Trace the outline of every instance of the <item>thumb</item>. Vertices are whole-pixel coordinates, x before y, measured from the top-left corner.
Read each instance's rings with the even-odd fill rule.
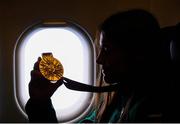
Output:
[[[41,56],[40,58],[39,56],[37,62],[35,62],[34,67],[33,69],[39,71],[39,64],[41,60]]]

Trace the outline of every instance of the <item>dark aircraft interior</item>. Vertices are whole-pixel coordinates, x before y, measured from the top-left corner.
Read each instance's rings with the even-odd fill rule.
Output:
[[[96,43],[97,30],[102,21],[114,13],[133,9],[143,9],[153,14],[159,23],[161,29],[162,45],[163,52],[168,64],[167,68],[169,72],[169,77],[171,83],[166,86],[170,88],[167,91],[167,102],[171,102],[171,106],[167,107],[169,113],[174,113],[170,122],[180,122],[179,109],[180,111],[180,104],[179,100],[180,96],[180,32],[180,0],[33,0],[29,1],[17,0],[0,0],[0,123],[24,123],[28,122],[28,117],[25,111],[25,106],[29,98],[28,84],[30,80],[30,72],[33,68],[34,64],[42,53],[52,52],[54,57],[61,60],[62,64],[64,67],[64,76],[74,80],[88,85],[95,86],[100,72],[99,67],[96,63],[97,52],[99,51],[99,47]],[[59,123],[74,122],[81,122],[86,117],[93,122],[93,118],[96,116],[93,112],[93,104],[96,93],[106,91],[111,92],[111,89],[116,89],[116,85],[101,90],[93,89],[92,88],[75,84],[69,84],[67,83],[59,88],[52,97],[53,104],[55,109],[57,118]],[[80,92],[82,91],[90,91],[88,92]],[[76,90],[82,89],[79,91],[73,91]]]

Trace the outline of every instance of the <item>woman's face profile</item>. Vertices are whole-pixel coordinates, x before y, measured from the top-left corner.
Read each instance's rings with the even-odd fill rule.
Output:
[[[123,80],[124,80],[126,73],[127,75],[129,65],[127,64],[129,63],[127,57],[126,53],[121,47],[117,47],[117,45],[113,45],[109,39],[108,41],[108,39],[102,31],[100,34],[100,41],[99,39],[100,45],[100,52],[97,59],[97,63],[101,65],[102,65],[102,70],[104,78],[104,80],[108,83],[117,83]]]

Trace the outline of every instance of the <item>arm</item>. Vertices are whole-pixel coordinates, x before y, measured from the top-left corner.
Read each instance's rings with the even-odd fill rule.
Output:
[[[37,62],[34,64],[34,68],[31,72],[31,79],[29,85],[29,92],[30,98],[26,104],[25,109],[28,116],[29,122],[57,122],[56,114],[51,101],[51,97],[54,93],[58,87],[62,85],[62,80],[60,80],[56,83],[50,83],[50,81],[44,78],[40,72],[39,71],[39,67],[40,57]]]
[[[51,101],[51,99],[43,100],[34,100],[30,98],[27,103],[25,109],[28,116],[29,122],[34,123],[34,122],[39,123],[37,122],[45,123],[50,122],[52,123],[56,123],[57,121],[57,120],[54,108],[53,107]]]

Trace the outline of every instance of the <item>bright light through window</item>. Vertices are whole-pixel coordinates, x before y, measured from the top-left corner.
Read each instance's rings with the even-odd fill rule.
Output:
[[[26,103],[29,98],[28,90],[28,86],[30,79],[30,73],[33,68],[34,64],[37,60],[39,56],[46,52],[52,52],[54,57],[61,61],[64,68],[64,76],[73,80],[75,80],[86,84],[93,85],[95,77],[94,76],[94,51],[93,46],[90,39],[86,33],[81,30],[76,30],[70,26],[61,27],[39,27],[32,31],[21,37],[15,49],[15,86],[16,86],[15,90],[17,103],[24,114],[24,108]],[[54,94],[52,97],[52,100],[56,113],[59,122],[66,122],[71,121],[73,122],[85,115],[88,110],[91,106],[92,97],[93,97],[91,93],[84,92],[74,91],[67,89],[63,84]]]

